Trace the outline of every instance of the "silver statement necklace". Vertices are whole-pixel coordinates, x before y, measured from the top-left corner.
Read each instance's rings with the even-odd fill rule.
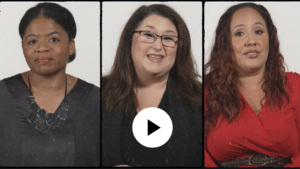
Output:
[[[69,109],[69,105],[67,101],[66,102],[67,82],[67,75],[66,78],[65,91],[65,95],[63,100],[60,106],[60,108],[57,114],[51,113],[46,114],[46,111],[43,109],[39,108],[39,107],[35,101],[34,97],[31,91],[31,86],[29,78],[29,74],[28,77],[29,90],[30,94],[27,96],[26,101],[31,104],[31,109],[30,107],[31,112],[28,117],[28,121],[31,123],[35,124],[35,128],[40,131],[44,133],[46,132],[48,128],[52,128],[53,129],[57,128],[60,123],[60,120],[66,120],[67,116],[67,113],[66,113]]]

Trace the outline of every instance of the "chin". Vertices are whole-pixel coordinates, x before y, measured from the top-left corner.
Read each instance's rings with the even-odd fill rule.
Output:
[[[248,69],[254,70],[258,70],[264,67],[262,64],[256,63],[258,64],[253,64],[246,66]]]
[[[150,75],[155,76],[162,74],[161,73],[160,71],[148,71],[148,74],[152,74]]]
[[[250,66],[252,67],[248,66],[250,67],[244,66],[246,67],[241,68],[241,71],[244,72],[252,73],[257,72],[262,68],[260,67],[256,67]]]
[[[161,66],[154,65],[156,66],[152,65],[147,65],[149,66],[145,66],[144,69],[145,71],[152,74],[153,73],[158,73],[162,71],[162,70]]]
[[[61,70],[63,69],[58,69],[48,68],[50,67],[46,68],[34,69],[31,69],[31,70],[40,75],[45,76],[52,76],[60,72],[60,70]]]
[[[57,73],[52,72],[40,71],[36,72],[36,73],[42,76],[52,76],[56,74]]]

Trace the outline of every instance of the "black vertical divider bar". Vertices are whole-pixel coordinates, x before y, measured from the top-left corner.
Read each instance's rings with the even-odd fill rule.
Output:
[[[100,123],[100,167],[102,167],[102,118],[103,120],[102,115],[102,88],[103,90],[102,86],[101,82],[102,84],[102,9],[103,1],[99,1],[100,3],[100,77],[101,75],[100,80],[100,100],[101,104],[100,109],[100,119],[101,117],[100,121],[101,125]]]
[[[204,23],[205,18],[204,14],[205,10],[205,1],[202,1],[202,98],[203,96],[202,103],[202,109],[203,107],[202,116],[203,114],[202,119],[202,127],[203,127],[202,129],[203,133],[202,137],[203,141],[202,139],[203,154],[203,160],[202,158],[203,162],[203,168],[205,164],[204,163],[205,160],[204,159],[205,158],[204,155],[205,154],[204,151],[205,151],[204,148],[204,82],[205,84],[204,78],[205,74],[204,76],[205,71],[204,73],[204,68],[205,62],[204,64],[205,58],[204,60],[205,56],[205,51],[204,53],[205,49],[205,44],[204,46],[205,40],[205,32],[204,25],[205,21]]]

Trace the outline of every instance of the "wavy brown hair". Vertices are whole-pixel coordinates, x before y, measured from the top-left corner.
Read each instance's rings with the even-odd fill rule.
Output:
[[[232,56],[234,55],[231,41],[230,30],[230,24],[232,16],[235,12],[243,8],[249,7],[254,9],[260,13],[266,24],[269,36],[269,53],[265,68],[264,81],[262,88],[265,93],[264,97],[262,100],[268,96],[268,103],[267,101],[268,108],[272,109],[275,104],[282,109],[285,101],[289,102],[289,97],[286,89],[287,81],[284,64],[284,59],[279,49],[279,43],[276,28],[267,9],[263,6],[252,3],[242,3],[230,7],[221,17],[216,30],[214,43],[211,49],[210,60],[204,65],[204,80],[205,84],[204,88],[205,102],[205,116],[204,121],[205,135],[207,135],[210,129],[215,128],[219,120],[228,120],[228,122],[238,119],[239,113],[245,108],[245,103],[238,95],[238,90],[237,86],[238,78],[238,74],[235,63]]]
[[[147,6],[143,5],[135,11],[126,24],[122,32],[112,68],[109,74],[103,78],[105,83],[102,93],[103,102],[106,110],[110,111],[110,112],[120,107],[124,107],[126,111],[135,110],[138,105],[137,99],[134,91],[135,85],[135,70],[131,56],[131,40],[136,29],[143,20],[150,15],[155,14],[170,19],[177,29],[179,42],[177,44],[176,59],[174,65],[170,71],[169,76],[176,81],[179,85],[180,90],[183,95],[184,99],[193,105],[202,105],[202,84],[198,79],[202,76],[198,75],[196,63],[192,56],[190,35],[187,27],[184,21],[176,11],[166,5],[158,4]]]

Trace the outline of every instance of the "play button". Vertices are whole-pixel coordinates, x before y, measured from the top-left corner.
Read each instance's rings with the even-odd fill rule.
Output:
[[[148,136],[160,128],[160,127],[155,124],[152,122],[148,120]]]
[[[159,147],[165,144],[170,138],[172,134],[173,129],[173,125],[171,119],[167,113],[161,109],[152,107],[144,109],[137,114],[133,122],[132,128],[134,136],[139,143],[146,147],[150,148],[154,148]]]

